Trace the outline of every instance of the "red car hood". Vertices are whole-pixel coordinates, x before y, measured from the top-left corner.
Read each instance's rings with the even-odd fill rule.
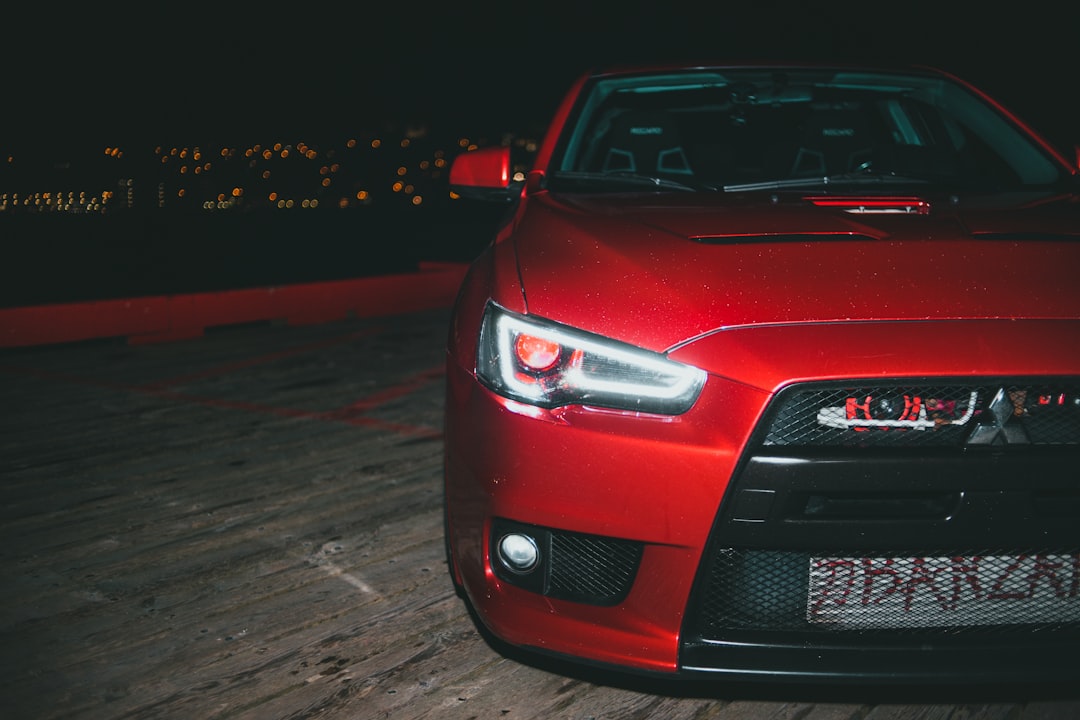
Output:
[[[983,201],[931,202],[929,212],[852,213],[839,208],[818,206],[801,196],[772,201],[767,193],[753,199],[676,194],[556,197],[545,194],[529,197],[514,239],[528,312],[661,351],[715,329],[750,325],[882,320],[1001,318],[1080,318],[1080,204],[1076,197],[994,197]]]

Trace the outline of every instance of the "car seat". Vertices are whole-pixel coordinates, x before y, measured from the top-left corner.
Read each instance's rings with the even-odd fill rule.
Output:
[[[790,173],[791,177],[811,177],[856,171],[865,163],[873,160],[874,144],[865,112],[859,107],[846,104],[816,110],[804,121],[800,135],[800,144]]]
[[[663,111],[648,111],[632,110],[624,113],[614,120],[609,135],[608,147],[602,166],[602,173],[624,172],[651,175],[689,175],[693,173],[671,115]]]

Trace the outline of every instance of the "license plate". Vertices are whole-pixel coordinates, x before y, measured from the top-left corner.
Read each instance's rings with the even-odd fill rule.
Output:
[[[1080,553],[1038,555],[945,557],[826,557],[810,559],[806,618],[809,623],[855,628],[904,628],[1080,622]]]

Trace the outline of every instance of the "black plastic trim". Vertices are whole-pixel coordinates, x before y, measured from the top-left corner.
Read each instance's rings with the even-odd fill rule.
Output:
[[[1042,637],[1018,636],[1014,639],[982,642],[968,638],[961,643],[895,643],[869,647],[865,645],[831,646],[822,644],[820,636],[801,643],[796,636],[789,641],[761,642],[761,634],[755,633],[755,640],[687,643],[681,649],[679,664],[682,671],[738,679],[828,680],[845,682],[945,684],[975,682],[1072,682],[1080,672],[1080,654],[1075,653],[1079,638],[1076,633],[1045,633]]]
[[[714,547],[771,548],[797,551],[826,547],[897,548],[1077,545],[1080,540],[1080,447],[1044,448],[1005,453],[980,449],[927,451],[898,450],[853,452],[844,450],[761,453],[746,461],[722,508],[714,535]],[[767,508],[763,510],[760,496],[768,496]]]

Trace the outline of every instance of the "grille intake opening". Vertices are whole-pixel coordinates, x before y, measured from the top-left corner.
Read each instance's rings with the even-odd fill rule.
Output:
[[[762,444],[766,446],[808,447],[921,447],[1068,445],[1080,445],[1080,382],[1075,378],[1012,378],[971,384],[952,384],[938,380],[882,382],[871,384],[820,384],[797,386],[780,395],[774,405]]]
[[[916,634],[937,637],[966,633],[995,634],[1013,632],[1022,627],[1029,630],[1078,632],[1080,623],[1080,554],[1076,550],[1044,552],[988,549],[962,552],[852,551],[790,552],[723,548],[714,554],[689,626],[693,637],[721,642],[729,632],[764,631],[811,633]]]
[[[850,494],[808,494],[797,499],[798,519],[853,519],[861,521],[874,520],[944,518],[954,511],[961,498],[960,493],[929,493],[925,494],[897,495],[873,494],[862,495]]]
[[[1061,491],[1059,492],[1038,492],[1033,494],[1032,503],[1035,510],[1039,515],[1054,517],[1080,517],[1080,491]]]

